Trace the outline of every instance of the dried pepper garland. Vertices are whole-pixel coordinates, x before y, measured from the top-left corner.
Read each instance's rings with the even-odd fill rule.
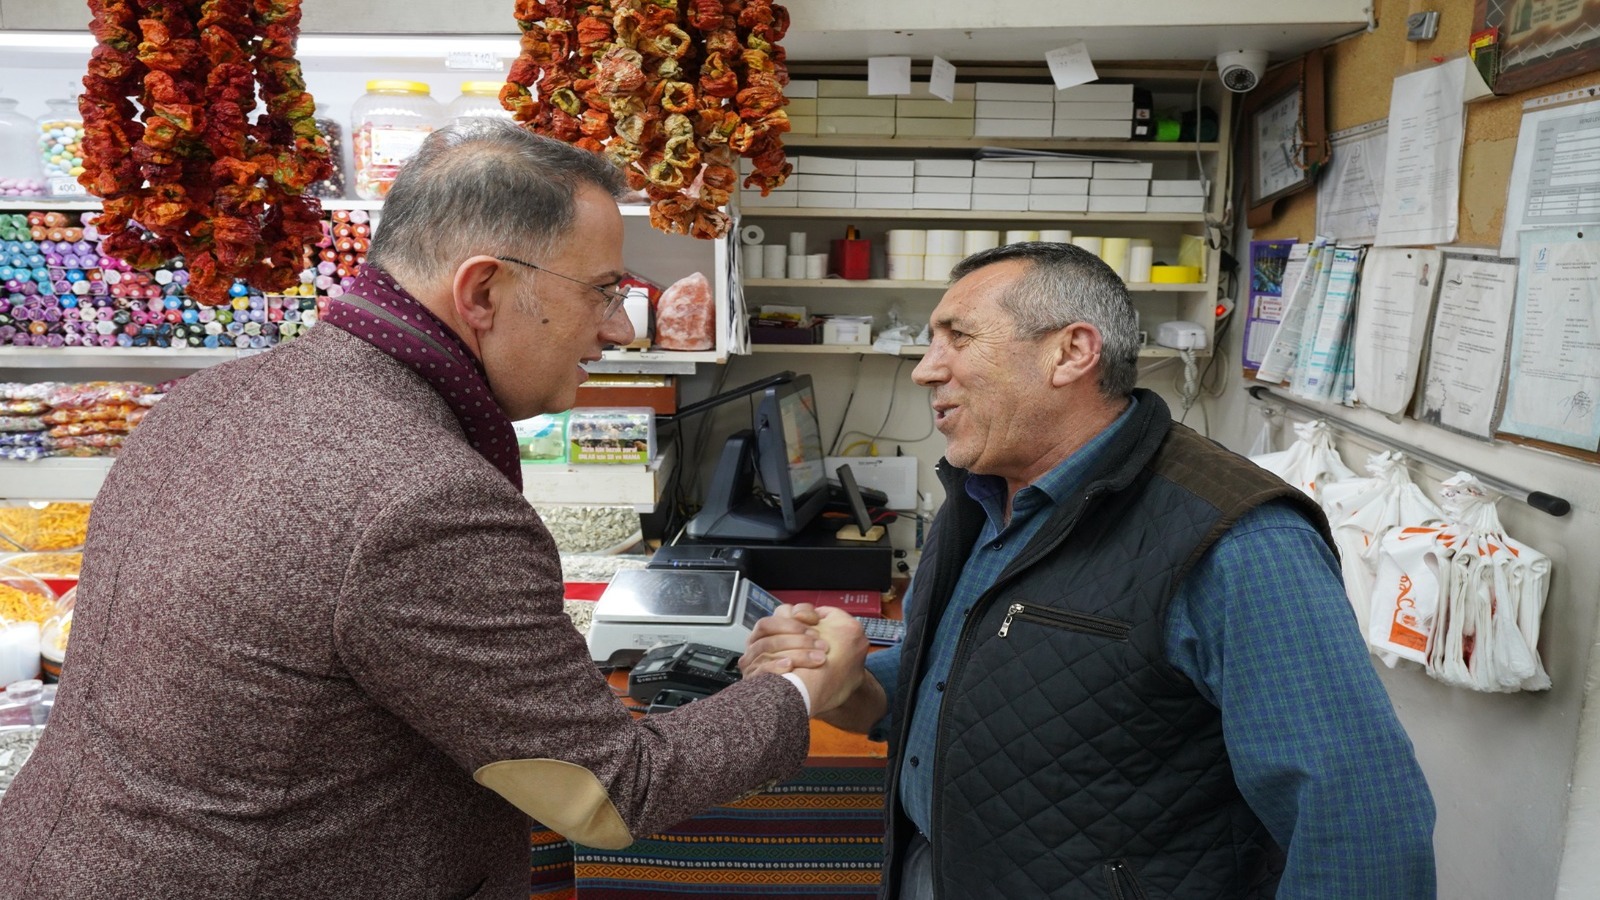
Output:
[[[764,0],[517,0],[515,14],[522,30],[521,53],[501,94],[502,104],[531,129],[606,155],[626,171],[630,186],[650,196],[652,224],[660,230],[703,238],[722,237],[730,226],[722,209],[738,185],[737,156],[751,158],[755,171],[744,183],[765,193],[784,182],[793,167],[785,161],[780,134],[790,129],[782,90],[788,79],[780,41],[790,24],[786,8]]]
[[[314,105],[293,52],[300,22],[300,0],[91,0],[91,29],[96,41],[79,104],[86,128],[84,188],[103,199],[103,212],[96,222],[106,252],[140,267],[153,267],[181,255],[191,270],[189,291],[200,303],[223,304],[235,277],[272,292],[294,285],[306,246],[320,237],[320,205],[304,191],[330,172],[328,147],[314,127]],[[258,92],[265,111],[251,123]]]

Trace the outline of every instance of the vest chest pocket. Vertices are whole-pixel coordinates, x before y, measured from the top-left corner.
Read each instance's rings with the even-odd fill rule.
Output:
[[[1064,611],[1048,607],[1011,602],[998,632],[998,637],[1007,638],[1014,622],[1019,620],[1126,642],[1132,628],[1131,622],[1071,611]]]

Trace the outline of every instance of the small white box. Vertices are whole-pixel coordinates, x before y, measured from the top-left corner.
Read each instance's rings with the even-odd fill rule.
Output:
[[[1177,213],[1196,214],[1204,212],[1205,198],[1197,196],[1152,196],[1148,198],[1146,211],[1152,213]]]
[[[1036,137],[1051,137],[1052,119],[975,119],[974,136],[981,137],[1015,137],[1019,138]]]
[[[857,159],[855,173],[859,176],[876,176],[909,177],[915,175],[915,161],[910,159]]]
[[[909,191],[892,193],[856,193],[855,198],[855,208],[862,209],[884,209],[909,210],[913,208],[913,194]]]
[[[1103,102],[1085,101],[1083,102],[1056,102],[1055,107],[1055,116],[1058,121],[1063,119],[1090,120],[1132,120],[1134,107],[1132,102]]]
[[[900,118],[972,119],[975,115],[975,102],[971,100],[963,100],[948,102],[941,99],[920,99],[901,97],[895,101],[895,115]]]
[[[1010,194],[1027,195],[1030,190],[1030,181],[1025,179],[1001,177],[985,177],[979,176],[972,180],[971,190],[975,194]]]
[[[1131,120],[1058,119],[1053,122],[1052,136],[1062,138],[1087,139],[1126,140],[1132,138],[1133,124]]]
[[[966,210],[971,209],[971,193],[923,193],[919,192],[913,194],[913,209],[943,209]]]
[[[969,159],[916,159],[914,163],[914,172],[915,176],[962,177],[969,178],[973,175],[974,167],[973,161]]]
[[[791,120],[797,116],[808,116],[815,117],[818,113],[818,100],[814,98],[788,98],[788,102],[783,108]]]
[[[914,191],[921,193],[972,193],[972,177],[944,177],[919,175],[914,178]]]
[[[784,88],[783,92],[786,97],[792,100],[797,98],[814,99],[818,97],[818,82],[814,80],[791,80]]]
[[[964,82],[953,85],[952,99],[957,102],[965,100],[969,101],[975,99],[975,84],[970,82]],[[934,99],[944,102],[943,98],[936,97],[930,92],[928,83],[914,82],[910,93],[902,96],[914,99]]]
[[[871,345],[872,316],[852,316],[842,315],[824,317],[822,343],[837,345]]]
[[[900,177],[888,176],[866,176],[856,175],[855,180],[855,190],[858,195],[873,193],[911,193],[915,189],[913,177],[909,176]]]
[[[895,121],[892,115],[884,116],[817,116],[817,135],[851,135],[893,137]]]
[[[1028,211],[1030,197],[1026,195],[1014,194],[975,194],[972,198],[972,209],[987,211]]]
[[[780,191],[776,190],[767,196],[763,198],[757,190],[745,190],[740,193],[740,206],[747,209],[788,208],[794,208],[798,206],[799,192],[794,190]]]
[[[1029,182],[1029,194],[1037,196],[1087,195],[1089,191],[1090,179],[1079,179],[1059,178],[1039,179],[1035,178]]]
[[[1089,211],[1097,213],[1141,213],[1147,211],[1148,196],[1089,196]]]
[[[984,177],[1020,179],[1027,179],[1033,177],[1034,171],[1034,162],[1027,160],[977,160],[975,164],[974,175]]]
[[[1032,83],[976,82],[975,100],[1029,101],[1053,101],[1055,93],[1054,85],[1046,83]]]
[[[1045,196],[1033,195],[1028,198],[1028,211],[1065,212],[1087,212],[1090,198],[1086,195],[1049,195]]]
[[[826,96],[817,99],[817,116],[868,117],[895,116],[897,101],[894,97],[882,98],[839,98]]]
[[[1081,178],[1086,179],[1092,177],[1094,164],[1092,160],[1076,159],[1050,159],[1033,161],[1033,178]]]
[[[1006,100],[977,100],[975,106],[977,118],[1000,119],[1049,119],[1053,117],[1053,105],[1047,102],[1012,101]]]
[[[849,79],[817,79],[815,96],[819,98],[825,97],[846,98],[868,98],[868,84],[867,80]]]
[[[895,127],[897,137],[934,137],[969,138],[974,135],[974,121],[970,118],[909,118],[897,115]]]
[[[799,116],[789,115],[790,129],[788,133],[799,135],[815,135],[817,131],[817,118],[813,115]]]
[[[826,175],[856,175],[856,161],[852,159],[805,155],[791,158],[795,174]]]
[[[1204,183],[1199,180],[1184,180],[1159,179],[1152,180],[1150,194],[1154,197],[1205,197]]]
[[[1138,179],[1149,180],[1152,176],[1152,165],[1147,162],[1119,161],[1094,161],[1093,178],[1130,179]]]
[[[1091,196],[1149,196],[1149,182],[1137,179],[1114,179],[1096,178],[1089,181],[1089,192]]]
[[[857,189],[857,178],[853,175],[828,175],[812,174],[808,172],[796,176],[797,188],[802,191],[818,191],[847,192],[854,193]]]
[[[1074,102],[1078,101],[1097,102],[1122,101],[1132,102],[1134,97],[1134,86],[1130,84],[1112,84],[1090,83],[1059,90],[1054,93],[1054,99],[1058,102]]]
[[[833,208],[846,209],[855,208],[856,193],[851,192],[838,192],[808,191],[802,190],[795,192],[799,198],[798,206],[802,208]]]

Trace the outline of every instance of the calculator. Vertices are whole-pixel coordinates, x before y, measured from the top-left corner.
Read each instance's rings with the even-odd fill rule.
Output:
[[[856,616],[857,621],[861,623],[865,634],[870,644],[877,645],[891,645],[899,643],[905,635],[906,627],[904,620],[873,617],[864,617]]]

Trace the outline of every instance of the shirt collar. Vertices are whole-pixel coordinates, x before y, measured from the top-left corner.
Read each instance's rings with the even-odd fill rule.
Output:
[[[1021,489],[1013,500],[1013,511],[1025,513],[1046,504],[1058,505],[1078,489],[1101,462],[1107,448],[1131,419],[1138,404],[1137,398],[1130,397],[1128,407],[1110,425],[1035,481]],[[991,520],[998,526],[1004,519],[1003,513],[1006,483],[1002,476],[973,474],[967,478],[966,487],[968,496],[983,507]]]

